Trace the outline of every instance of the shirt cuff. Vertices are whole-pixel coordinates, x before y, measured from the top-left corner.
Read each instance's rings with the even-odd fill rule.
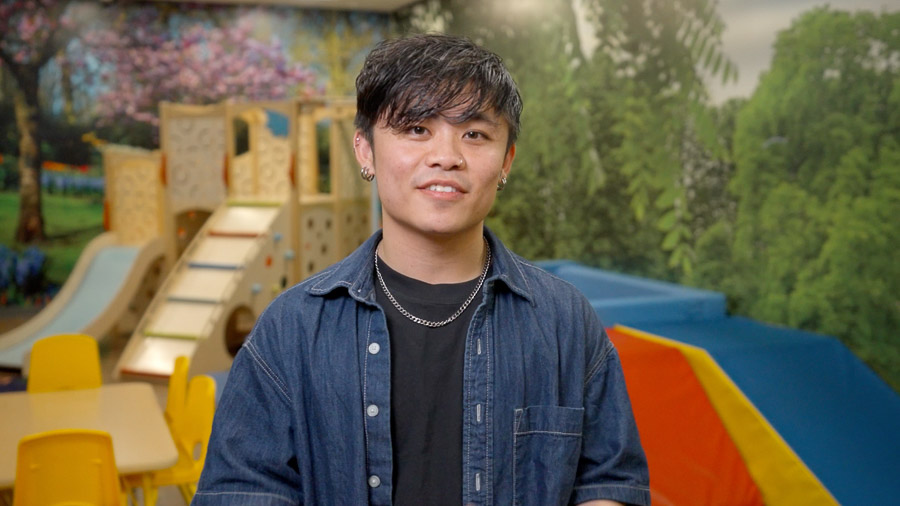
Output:
[[[573,494],[573,504],[578,504],[593,500],[603,499],[617,501],[626,504],[630,504],[642,506],[650,506],[650,495],[649,488],[629,485],[585,485],[587,486],[576,487]]]

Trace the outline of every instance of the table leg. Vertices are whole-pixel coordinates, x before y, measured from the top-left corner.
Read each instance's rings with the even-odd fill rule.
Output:
[[[158,495],[158,491],[152,484],[152,477],[150,473],[145,473],[141,475],[144,500],[144,506],[155,506]]]

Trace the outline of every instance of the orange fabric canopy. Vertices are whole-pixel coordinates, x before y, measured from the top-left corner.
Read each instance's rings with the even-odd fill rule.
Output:
[[[763,499],[741,456],[688,362],[678,349],[665,346],[611,329],[606,330],[618,349],[642,442],[649,464],[652,502],[656,505],[717,505],[724,504],[763,505]]]

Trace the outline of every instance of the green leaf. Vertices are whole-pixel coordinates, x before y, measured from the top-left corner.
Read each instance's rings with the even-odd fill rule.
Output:
[[[679,243],[682,236],[682,228],[672,228],[666,235],[661,245],[662,249],[666,251],[673,250]]]
[[[657,222],[657,225],[661,231],[666,232],[671,231],[676,224],[677,216],[676,212],[673,208],[664,214]]]

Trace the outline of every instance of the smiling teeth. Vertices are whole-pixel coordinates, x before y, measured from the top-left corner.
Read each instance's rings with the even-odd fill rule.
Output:
[[[428,186],[428,190],[432,191],[449,193],[458,191],[454,188],[449,186],[433,185]]]

